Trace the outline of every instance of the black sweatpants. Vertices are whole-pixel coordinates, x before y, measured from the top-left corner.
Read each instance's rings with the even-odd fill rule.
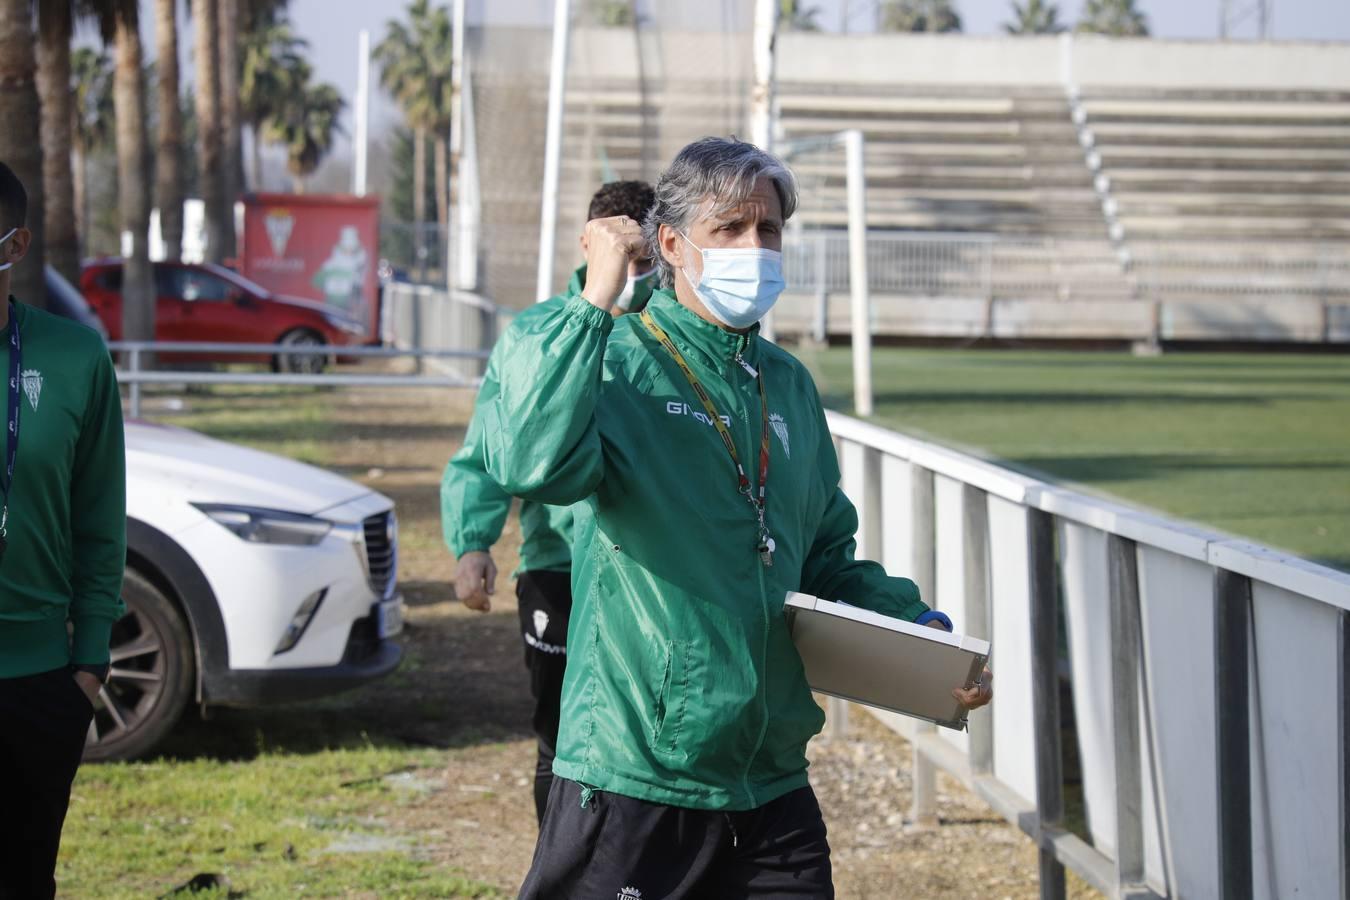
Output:
[[[825,825],[812,788],[803,787],[754,810],[726,813],[684,809],[597,791],[581,807],[583,788],[573,781],[555,779],[533,862],[519,896],[524,900],[556,900],[618,897],[622,900],[726,900],[786,898],[833,898],[832,873]]]
[[[570,572],[531,571],[520,574],[516,586],[520,623],[524,645],[524,661],[530,676],[531,690],[535,705],[532,724],[538,743],[534,790],[537,819],[542,823],[552,781],[552,767],[559,729],[561,693],[566,664],[566,642],[572,603]]]
[[[54,876],[62,827],[67,810],[71,786],[82,755],[94,709],[67,667],[19,678],[0,679],[0,900],[26,900],[55,897]]]

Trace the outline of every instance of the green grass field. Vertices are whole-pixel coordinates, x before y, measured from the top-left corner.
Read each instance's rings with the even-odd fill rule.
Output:
[[[874,352],[875,420],[889,427],[1001,460],[1016,468],[1061,482],[1071,482],[1144,506],[1350,570],[1350,356],[1247,354],[1172,354],[1156,358],[1136,358],[1126,353],[878,349]],[[816,374],[828,406],[848,412],[852,401],[851,354],[846,347],[800,354]]]

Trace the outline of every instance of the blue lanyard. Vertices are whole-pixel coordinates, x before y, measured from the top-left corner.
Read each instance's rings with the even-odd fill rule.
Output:
[[[0,537],[4,536],[7,521],[8,501],[13,482],[19,439],[22,357],[22,344],[16,305],[9,301],[9,333],[10,357],[7,414],[7,447],[6,462],[0,487],[0,500],[3,504],[3,511],[0,515]]]

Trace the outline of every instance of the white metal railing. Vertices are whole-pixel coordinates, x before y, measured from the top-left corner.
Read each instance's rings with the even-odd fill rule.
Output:
[[[1343,897],[1350,888],[1346,841],[1350,788],[1346,730],[1350,727],[1350,576],[1283,553],[1020,475],[985,461],[835,413],[826,414],[840,454],[845,489],[860,511],[859,553],[917,581],[929,603],[950,614],[958,630],[992,641],[996,696],[992,706],[971,715],[969,733],[940,732],[897,716],[880,716],[915,744],[916,819],[931,815],[933,765],[960,778],[1039,845],[1042,897],[1063,897],[1066,865],[1109,897]],[[1059,669],[1061,612],[1064,621],[1089,841],[1065,830]]]
[[[889,232],[872,230],[866,239],[870,291],[879,294],[981,298],[1062,298],[1112,293],[1165,299],[1172,295],[1221,294],[1323,297],[1350,293],[1350,253],[1344,245],[1322,244],[1287,248],[1179,242],[1135,242],[1129,267],[1122,266],[1105,241],[1005,236],[986,234]],[[807,229],[784,237],[785,279],[798,290],[831,293],[849,289],[848,243],[843,230]]]
[[[397,358],[466,360],[477,368],[489,354],[489,350],[410,349],[324,345],[291,346],[271,344],[218,343],[161,341],[149,342],[116,341],[108,344],[109,351],[123,355],[123,363],[116,373],[119,384],[129,386],[129,414],[133,419],[141,416],[144,384],[252,385],[360,387],[476,387],[482,379],[449,372],[438,375],[419,373],[413,375],[342,372],[307,373],[200,371],[177,369],[163,371],[147,370],[144,365],[148,355],[231,357],[319,356],[328,360],[347,358]]]

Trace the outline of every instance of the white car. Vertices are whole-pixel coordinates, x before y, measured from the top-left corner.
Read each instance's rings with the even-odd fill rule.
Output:
[[[129,421],[126,427],[128,482],[128,562],[123,594],[128,613],[113,627],[111,680],[101,693],[85,759],[129,758],[147,753],[171,729],[189,702],[205,706],[249,707],[309,699],[360,685],[396,669],[403,649],[391,638],[402,629],[402,600],[397,591],[397,527],[392,501],[360,484],[313,467],[176,428]]]

